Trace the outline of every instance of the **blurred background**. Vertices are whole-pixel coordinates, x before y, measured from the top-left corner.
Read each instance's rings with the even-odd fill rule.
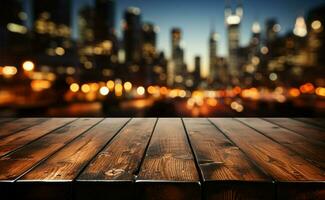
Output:
[[[158,0],[1,0],[0,15],[0,117],[45,116],[43,117],[77,116],[146,117],[150,116],[173,117],[282,116],[325,117],[325,5],[322,0],[305,1],[283,0],[264,1],[252,0],[248,1],[184,0],[165,1]]]

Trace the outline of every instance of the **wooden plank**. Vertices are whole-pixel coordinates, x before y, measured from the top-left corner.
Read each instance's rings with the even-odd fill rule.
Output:
[[[166,200],[173,199],[178,199],[180,200],[185,199],[189,200],[192,199],[200,199],[200,189],[199,176],[196,167],[193,154],[189,145],[181,119],[159,119],[158,121],[140,170],[136,183],[137,187],[138,199],[162,199]]]
[[[303,192],[297,188],[292,184],[290,188],[291,193],[283,194],[277,193],[279,199],[283,195],[291,198],[287,199],[298,199],[303,196],[316,197],[321,200],[321,196],[317,196],[324,189],[324,179],[325,181],[324,171],[307,161],[292,151],[268,138],[238,121],[231,119],[225,119],[221,118],[219,119],[210,119],[217,127],[256,163],[261,167],[277,181],[276,187],[278,191],[286,192],[283,188],[283,183],[289,184],[287,182],[297,183],[305,185],[309,190]],[[318,185],[318,187],[308,187],[312,183]]]
[[[266,120],[278,125],[282,127],[293,131],[301,135],[318,141],[325,142],[325,132],[324,130],[312,125],[297,121],[292,119],[284,118],[266,118]]]
[[[185,126],[202,174],[203,182],[204,194],[207,200],[238,199],[274,199],[275,193],[275,189],[271,179],[249,160],[243,152],[220,132],[220,131],[206,119],[184,119]]]
[[[49,119],[45,118],[21,118],[16,120],[7,122],[3,124],[1,124],[0,139],[4,138],[4,137],[8,136],[17,132],[33,126],[44,122]]]
[[[16,120],[18,118],[0,118],[0,125],[2,125],[2,123],[6,123],[7,122]]]
[[[123,119],[117,118],[115,119],[105,119],[94,127],[67,145],[57,153],[50,157],[25,175],[17,181],[17,191],[20,191],[17,198],[32,199],[72,199],[72,184],[75,179],[97,153],[111,140],[128,121],[130,119]]]
[[[8,136],[0,140],[0,157],[5,155],[15,150],[20,148],[25,145],[51,132],[52,131],[57,129],[75,120],[75,118],[54,118],[46,121],[37,125],[28,128],[11,135]]]
[[[323,168],[325,168],[325,147],[324,143],[314,141],[307,138],[287,129],[282,128],[278,126],[264,120],[255,118],[242,118],[238,120],[253,128],[261,133],[266,136],[301,155],[306,159],[311,161]]]
[[[104,150],[100,152],[94,160],[88,166],[77,179],[76,188],[76,199],[80,200],[85,199],[94,199],[98,200],[110,198],[111,199],[133,199],[135,195],[134,181],[136,173],[138,172],[141,161],[157,120],[152,118],[144,119],[132,119],[112,141]]]
[[[61,128],[56,130],[45,136],[39,139],[4,157],[0,158],[0,181],[7,181],[11,182],[15,180],[35,165],[56,151],[64,146],[72,140],[77,137],[97,123],[102,119],[95,118],[89,119],[85,118],[83,119],[79,119]]]
[[[321,127],[321,128],[325,128],[325,118],[293,118],[296,120],[304,122],[310,124]]]

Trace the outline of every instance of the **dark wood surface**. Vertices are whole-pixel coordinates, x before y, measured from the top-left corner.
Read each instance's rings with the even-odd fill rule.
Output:
[[[296,118],[292,119],[284,118],[211,118],[187,119],[175,118],[114,118],[110,119],[94,118],[1,118],[0,123],[0,199],[64,199],[70,200],[99,199],[158,199],[169,200],[206,199],[211,200],[228,199],[325,199],[325,139],[324,119]]]

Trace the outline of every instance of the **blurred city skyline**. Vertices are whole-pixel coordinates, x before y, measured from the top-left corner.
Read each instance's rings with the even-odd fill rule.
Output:
[[[319,116],[325,114],[325,59],[323,55],[325,51],[325,4],[319,1],[308,2],[280,1],[203,1],[169,2],[154,0],[149,2],[143,1],[91,0],[87,1],[65,0],[3,0],[1,8],[0,27],[0,81],[0,116],[153,116],[269,116],[300,115]]]
[[[170,1],[152,0],[148,1],[144,0],[120,0],[116,2],[116,15],[115,19],[117,36],[122,39],[123,35],[121,24],[123,19],[123,14],[128,7],[136,7],[140,8],[142,16],[142,21],[152,23],[159,27],[160,31],[157,36],[157,48],[165,53],[168,58],[171,54],[170,47],[170,32],[173,27],[180,27],[183,32],[183,43],[185,47],[185,60],[190,70],[194,70],[194,62],[193,57],[200,56],[202,60],[202,72],[204,76],[208,76],[209,70],[208,39],[212,26],[219,35],[218,52],[218,56],[228,56],[227,28],[224,22],[224,8],[227,1],[235,6],[238,0],[224,0],[220,1],[210,0],[197,1],[193,0],[189,0],[185,3],[181,0]],[[305,1],[285,0],[287,1],[277,0],[270,1],[246,0],[241,0],[244,8],[244,13],[240,29],[240,46],[247,46],[251,38],[251,28],[253,23],[257,21],[261,24],[263,34],[265,31],[265,23],[267,19],[276,18],[281,26],[281,30],[278,35],[282,35],[292,31],[294,27],[296,18],[301,15],[305,15],[309,10],[325,3],[321,0]],[[93,0],[72,0],[72,22],[73,38],[79,39],[78,18],[78,13],[83,6],[89,5],[93,5]],[[29,10],[29,4],[24,6]],[[204,9],[204,13],[199,11]],[[31,0],[24,0],[27,2]]]

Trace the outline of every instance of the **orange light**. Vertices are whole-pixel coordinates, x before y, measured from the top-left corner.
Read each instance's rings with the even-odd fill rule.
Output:
[[[98,91],[99,87],[100,86],[96,83],[91,83],[90,86],[91,91]]]
[[[51,87],[51,82],[46,80],[33,80],[31,83],[31,87],[33,91],[38,92],[48,89]]]
[[[161,95],[167,95],[168,93],[168,89],[165,87],[161,87],[160,90]]]
[[[215,98],[211,98],[207,99],[207,104],[212,107],[213,107],[217,106],[218,102]]]
[[[154,86],[149,86],[147,89],[148,93],[152,95],[152,93],[153,95],[156,91]]]
[[[300,96],[301,93],[300,93],[299,89],[295,88],[291,88],[289,91],[289,95],[293,97],[297,97]]]
[[[313,84],[311,83],[307,83],[305,84],[300,87],[300,91],[305,94],[307,93],[312,94],[313,93],[315,89]]]
[[[242,90],[241,89],[241,88],[237,86],[238,87],[233,88],[233,93],[237,94],[236,95],[240,94]]]

